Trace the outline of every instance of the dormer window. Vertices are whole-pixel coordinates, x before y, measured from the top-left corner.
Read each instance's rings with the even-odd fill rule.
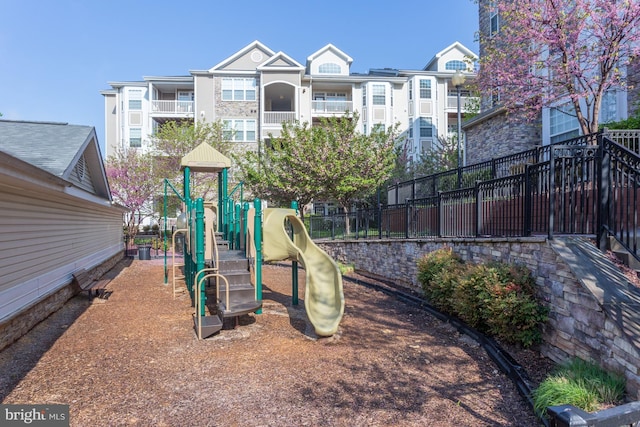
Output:
[[[340,74],[341,72],[341,66],[335,63],[324,63],[319,66],[319,73],[326,74]]]
[[[462,71],[466,71],[468,67],[466,63],[464,61],[458,60],[450,60],[452,61],[448,61],[445,65],[445,69],[448,70],[455,71],[459,70]]]

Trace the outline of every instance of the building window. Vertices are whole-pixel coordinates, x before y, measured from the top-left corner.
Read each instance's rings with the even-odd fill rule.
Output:
[[[222,78],[222,99],[226,101],[256,101],[256,82],[255,78]]]
[[[326,64],[321,64],[319,67],[319,73],[326,74],[340,74],[341,72],[341,68],[338,64],[334,63],[324,63]]]
[[[431,80],[425,79],[420,79],[419,83],[420,85],[420,98],[423,99],[430,99],[431,97]]]
[[[457,71],[455,70],[465,71],[468,69],[467,65],[464,61],[458,60],[450,60],[452,61],[448,61],[445,65],[445,69],[448,70]]]
[[[433,132],[432,119],[430,118],[426,118],[422,117],[418,120],[420,120],[420,137],[433,137]]]
[[[489,13],[490,21],[490,33],[488,33],[492,36],[498,33],[499,31],[499,13],[497,5],[495,1],[491,1],[490,4],[490,9]]]
[[[384,105],[386,104],[385,93],[385,85],[381,85],[375,84],[372,86],[373,98],[373,102],[372,100],[373,105]]]
[[[413,80],[409,80],[408,85],[408,89],[409,93],[408,94],[408,99],[411,101],[413,98]]]
[[[553,143],[559,142],[570,139],[577,136],[580,134],[578,121],[571,106],[567,105],[550,109],[550,142]]]
[[[129,109],[132,110],[141,110],[142,108],[142,90],[141,90],[135,89],[137,90],[129,90]]]
[[[615,122],[618,118],[617,109],[617,94],[615,90],[609,90],[604,93],[601,103],[600,122],[603,123]]]
[[[366,85],[363,85],[362,88],[362,103],[363,107],[367,105],[367,89]]]
[[[413,138],[413,127],[414,121],[411,117],[409,120],[408,137],[409,139]]]
[[[142,145],[142,129],[140,128],[130,128],[129,131],[129,146],[132,147],[141,147]]]
[[[381,133],[385,132],[386,131],[386,127],[385,124],[381,123],[376,123],[378,124],[374,124],[372,128],[372,132]]]
[[[225,140],[239,142],[256,142],[256,121],[249,119],[228,119],[223,121],[223,136]]]

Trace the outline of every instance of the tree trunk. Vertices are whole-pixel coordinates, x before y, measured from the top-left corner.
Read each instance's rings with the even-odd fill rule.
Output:
[[[345,236],[347,236],[350,234],[350,230],[349,213],[348,207],[344,206],[343,205],[343,209],[345,224]]]

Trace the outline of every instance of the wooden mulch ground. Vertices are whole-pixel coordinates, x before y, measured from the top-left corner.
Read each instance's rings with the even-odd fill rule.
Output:
[[[531,426],[540,425],[508,379],[493,364],[478,344],[436,319],[381,292],[374,291],[344,279],[345,314],[336,336],[317,339],[304,311],[304,270],[300,270],[300,305],[291,306],[291,269],[281,265],[263,267],[264,301],[263,314],[242,316],[240,327],[221,331],[218,335],[198,342],[193,329],[191,300],[186,293],[173,299],[171,281],[165,286],[163,265],[156,261],[127,260],[118,265],[119,273],[109,285],[109,299],[88,301],[85,295],[77,296],[15,344],[0,352],[0,395],[2,403],[70,404],[71,426],[121,425],[156,426]]]

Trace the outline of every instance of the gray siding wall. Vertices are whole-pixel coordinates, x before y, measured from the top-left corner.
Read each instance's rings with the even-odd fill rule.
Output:
[[[0,322],[33,303],[46,297],[69,283],[73,272],[85,268],[89,269],[112,257],[124,249],[122,239],[122,212],[110,206],[97,204],[53,191],[39,190],[35,187],[21,187],[9,185],[0,185],[0,209],[3,213],[0,225]]]

